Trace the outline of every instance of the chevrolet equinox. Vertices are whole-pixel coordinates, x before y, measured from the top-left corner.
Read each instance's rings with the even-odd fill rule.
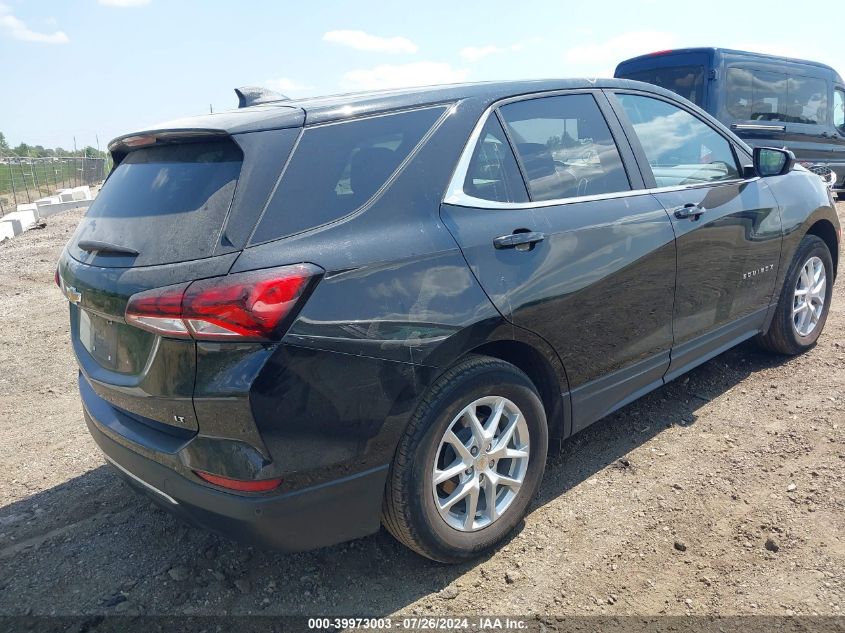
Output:
[[[71,331],[85,420],[106,459],[135,487],[174,513],[215,532],[291,551],[319,547],[374,533],[382,523],[400,542],[433,559],[454,563],[492,549],[522,520],[541,482],[550,439],[562,439],[752,336],[775,353],[795,355],[812,347],[825,327],[842,236],[830,192],[785,149],[750,148],[711,116],[668,90],[629,80],[544,80],[455,85],[294,100],[243,90],[240,109],[172,122],[119,137],[109,145],[115,167],[60,258],[56,280],[70,304]]]

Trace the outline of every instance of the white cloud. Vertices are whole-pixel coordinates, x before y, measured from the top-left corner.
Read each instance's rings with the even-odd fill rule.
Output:
[[[479,46],[469,46],[462,49],[459,55],[470,62],[476,62],[490,55],[506,52],[519,52],[525,48],[525,44],[521,43],[518,43],[502,47],[493,45]]]
[[[471,46],[463,48],[460,52],[461,57],[471,62],[475,62],[488,56],[503,51],[500,47],[490,45],[481,47]]]
[[[275,79],[269,79],[264,82],[264,85],[272,90],[284,93],[299,92],[313,89],[313,86],[305,85],[288,78],[277,78]]]
[[[323,36],[323,40],[351,47],[358,50],[392,53],[416,53],[418,49],[417,45],[407,38],[398,36],[392,37],[381,37],[357,30],[336,30],[327,32]]]
[[[610,64],[615,64],[627,58],[654,51],[672,48],[677,43],[677,37],[674,33],[655,31],[634,31],[623,34],[602,42],[575,47],[570,49],[564,53],[564,60],[571,64],[590,66]]]
[[[6,4],[0,3],[0,28],[6,31],[12,38],[25,41],[54,44],[62,44],[70,41],[68,36],[63,31],[55,31],[51,33],[43,33],[32,30],[21,20],[13,15],[10,7]]]
[[[465,69],[457,69],[446,63],[427,61],[423,61],[397,65],[383,64],[370,69],[358,69],[347,72],[343,75],[342,81],[345,88],[366,90],[429,85],[445,83],[454,83],[466,81],[469,71]]]
[[[151,0],[98,0],[100,4],[104,6],[119,7],[123,8],[128,7],[132,7],[143,6],[149,4]]]

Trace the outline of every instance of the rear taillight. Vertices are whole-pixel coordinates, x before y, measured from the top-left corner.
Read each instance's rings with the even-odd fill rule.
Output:
[[[283,480],[279,478],[260,480],[240,480],[227,478],[200,471],[193,471],[197,476],[206,481],[217,486],[231,490],[242,492],[266,492],[278,488],[281,484]]]
[[[126,320],[133,325],[165,336],[206,340],[278,340],[300,302],[310,290],[323,272],[319,267],[309,264],[298,264],[285,267],[240,273],[145,291],[131,296],[126,308]]]

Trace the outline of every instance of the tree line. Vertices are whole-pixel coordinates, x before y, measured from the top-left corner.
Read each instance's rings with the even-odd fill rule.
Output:
[[[107,152],[100,151],[91,146],[87,146],[76,152],[59,147],[53,148],[46,148],[40,145],[30,145],[23,142],[14,147],[10,147],[5,138],[4,134],[0,131],[0,156],[5,156],[10,155],[34,158],[55,157],[77,157],[84,156],[87,158],[107,158]]]

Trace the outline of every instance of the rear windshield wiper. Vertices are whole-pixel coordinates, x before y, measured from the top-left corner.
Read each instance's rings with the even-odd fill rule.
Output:
[[[88,252],[96,252],[102,254],[113,254],[133,256],[139,255],[139,252],[130,248],[101,241],[91,240],[82,240],[77,243],[77,247]]]

